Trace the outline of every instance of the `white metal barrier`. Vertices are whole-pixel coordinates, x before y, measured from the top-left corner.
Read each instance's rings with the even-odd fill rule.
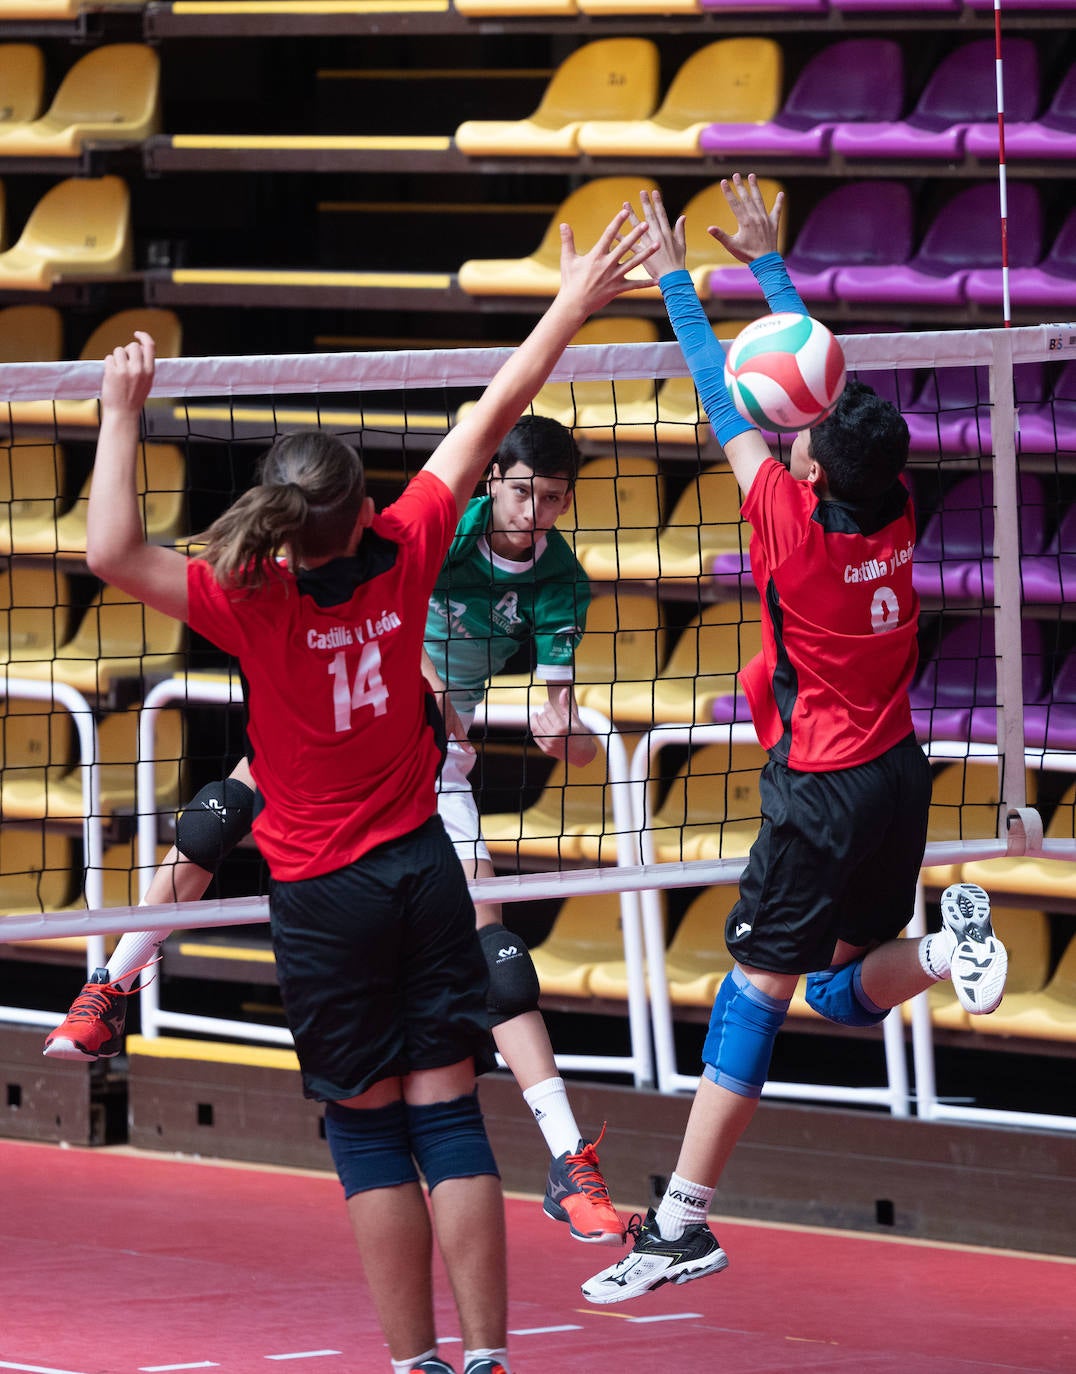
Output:
[[[103,828],[100,804],[98,733],[94,713],[86,698],[74,688],[62,683],[49,683],[8,676],[0,683],[0,695],[11,698],[41,701],[67,710],[73,719],[79,743],[83,816],[82,828],[85,871],[85,900],[88,908],[100,908],[103,902]],[[58,1021],[56,1012],[18,1007],[0,1007],[0,1021],[52,1028]],[[105,946],[103,934],[94,933],[86,937],[86,975],[105,963]]]

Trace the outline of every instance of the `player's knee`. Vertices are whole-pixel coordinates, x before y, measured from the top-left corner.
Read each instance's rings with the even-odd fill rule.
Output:
[[[503,924],[496,923],[479,928],[478,935],[487,964],[489,979],[487,1003],[491,1029],[515,1017],[538,1009],[540,990],[538,975],[526,944],[516,935],[508,931]]]
[[[431,1192],[442,1181],[453,1178],[468,1178],[486,1175],[500,1177],[476,1094],[473,1092],[450,1101],[420,1105],[407,1104],[405,1108],[412,1152]]]
[[[356,1109],[329,1102],[325,1114],[325,1132],[337,1173],[347,1198],[362,1192],[419,1181],[412,1154],[405,1108],[403,1101],[395,1101],[381,1108]]]
[[[221,781],[213,781],[202,788],[177,816],[175,844],[178,851],[193,863],[212,873],[250,831],[253,818],[254,791],[239,780],[230,777]]]
[[[704,1077],[739,1096],[759,1098],[768,1075],[774,1042],[787,1013],[789,1001],[774,998],[757,988],[737,966],[725,977],[717,994],[703,1051]]]
[[[815,1011],[831,1022],[852,1027],[867,1027],[879,1024],[887,1014],[889,1008],[880,1008],[863,992],[861,979],[863,961],[860,959],[848,964],[807,975],[805,1000]]]

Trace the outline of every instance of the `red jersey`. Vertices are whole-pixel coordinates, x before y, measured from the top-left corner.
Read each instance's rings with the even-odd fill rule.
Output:
[[[896,483],[864,529],[862,511],[835,500],[819,500],[810,484],[795,479],[779,461],[764,461],[744,502],[741,514],[752,525],[751,564],[762,607],[762,651],[739,674],[761,744],[796,771],[832,771],[874,760],[912,731],[908,692],[917,663],[918,598],[911,579],[916,524],[910,495],[902,483]]]
[[[274,879],[301,880],[344,867],[374,847],[414,830],[433,814],[440,751],[428,712],[429,695],[419,666],[429,598],[455,531],[457,512],[453,494],[437,477],[422,471],[365,532],[354,555],[294,575],[284,569],[256,591],[222,589],[206,561],[191,559],[188,574],[190,627],[238,659],[245,681],[252,774],[265,803],[252,828]]]

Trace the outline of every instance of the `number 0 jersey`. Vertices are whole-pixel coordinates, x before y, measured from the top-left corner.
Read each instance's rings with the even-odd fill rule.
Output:
[[[862,511],[838,501],[820,500],[808,483],[794,479],[781,463],[770,458],[759,469],[741,511],[752,527],[751,567],[762,605],[762,651],[739,674],[760,742],[792,769],[831,772],[873,760],[911,733],[912,721],[908,692],[917,663],[918,597],[911,582],[915,526],[911,497],[901,482],[894,484],[864,527]]]
[[[354,555],[294,575],[282,566],[258,591],[222,589],[206,561],[192,558],[188,569],[189,625],[238,660],[245,680],[251,769],[265,806],[254,821],[254,833],[274,879],[298,880],[340,869],[376,846],[414,830],[435,811],[435,776],[442,755],[431,720],[437,714],[421,673],[421,650],[429,597],[454,532],[457,508],[451,492],[437,477],[421,471],[398,500],[373,519]]]

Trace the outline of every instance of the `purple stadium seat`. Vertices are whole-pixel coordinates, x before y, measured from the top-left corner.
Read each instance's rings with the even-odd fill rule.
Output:
[[[840,267],[876,263],[884,252],[886,261],[893,261],[892,255],[910,256],[913,242],[913,205],[910,191],[904,183],[881,181],[846,184],[827,195],[811,210],[785,259],[794,283],[805,301],[835,299],[834,282]],[[718,268],[710,275],[710,291],[715,296],[755,298],[759,287],[752,276],[745,283],[742,267]]]
[[[1013,307],[1051,307],[1059,305],[1076,305],[1076,209],[1069,213],[1046,256],[1038,265],[1009,269],[1010,300]],[[980,269],[970,273],[965,284],[965,293],[968,300],[983,304],[999,304],[1002,300],[1001,272],[1000,267],[993,269]]]
[[[910,693],[916,735],[922,740],[935,739],[993,741],[996,732],[997,667],[993,616],[987,614],[959,623],[943,637],[935,656],[925,661]],[[1045,674],[1042,626],[1037,620],[1022,621],[1023,695],[1026,703],[1043,701]]]
[[[917,540],[913,580],[920,595],[943,598],[948,601],[979,602],[993,598],[992,558],[994,533],[993,481],[990,473],[964,478],[946,493],[938,510],[928,518]],[[1019,487],[1021,556],[1041,554],[1044,546],[1046,495],[1041,479],[1031,474],[1019,474]]]
[[[959,12],[962,7],[961,0],[830,0],[830,8],[839,12],[873,12],[912,11],[954,13]]]
[[[944,57],[931,75],[909,118],[893,123],[866,122],[849,125],[833,132],[831,151],[850,158],[960,159],[967,125],[984,124],[996,118],[996,58],[993,38],[967,42]],[[1009,38],[1004,49],[1007,113],[1016,121],[1034,119],[1039,107],[1039,81],[1037,51],[1031,39]]]
[[[887,39],[852,39],[832,44],[809,61],[797,79],[776,118],[763,124],[716,123],[701,131],[699,151],[727,155],[789,156],[823,158],[828,156],[832,130],[841,124],[863,120],[897,120],[903,108],[903,61],[900,45]]]
[[[1076,158],[1076,63],[1072,64],[1059,84],[1047,108],[1039,118],[1014,122],[1006,113],[1005,130],[1006,161]],[[969,129],[965,142],[965,151],[972,156],[997,159],[997,128],[977,127]]]
[[[841,300],[883,303],[961,304],[964,299],[964,283],[972,270],[1000,266],[1000,223],[997,186],[982,183],[959,191],[935,216],[916,255],[903,263],[895,258],[889,265],[854,266],[838,270],[833,287]],[[1037,187],[1032,183],[1009,183],[1008,229],[1010,267],[1030,266],[1039,260],[1042,252],[1042,213]]]
[[[727,0],[700,0],[700,6],[703,10],[710,9],[719,9],[727,13],[731,10],[751,12],[787,11],[818,14],[828,12],[829,0],[734,0],[734,4]]]
[[[1070,361],[1063,366],[1054,384],[1049,400],[1037,405],[1020,406],[1018,413],[1020,427],[1019,446],[1022,453],[1047,453],[1053,455],[1059,451],[1076,452],[1076,361]]]
[[[1029,747],[1065,751],[1076,751],[1076,650],[1071,650],[1062,662],[1045,700],[1025,701],[1024,714],[1025,742]]]
[[[983,454],[992,452],[988,369],[984,367],[940,368],[927,376],[921,389],[910,404],[901,406],[909,427],[912,450]],[[1036,362],[1017,364],[1014,369],[1014,391],[1017,405],[1041,405],[1046,394],[1045,365]]]
[[[1076,502],[1067,508],[1050,540],[1041,553],[1021,556],[1021,570],[1024,599],[1029,603],[1058,605],[1076,603]],[[1071,700],[1076,706],[1076,695]]]

